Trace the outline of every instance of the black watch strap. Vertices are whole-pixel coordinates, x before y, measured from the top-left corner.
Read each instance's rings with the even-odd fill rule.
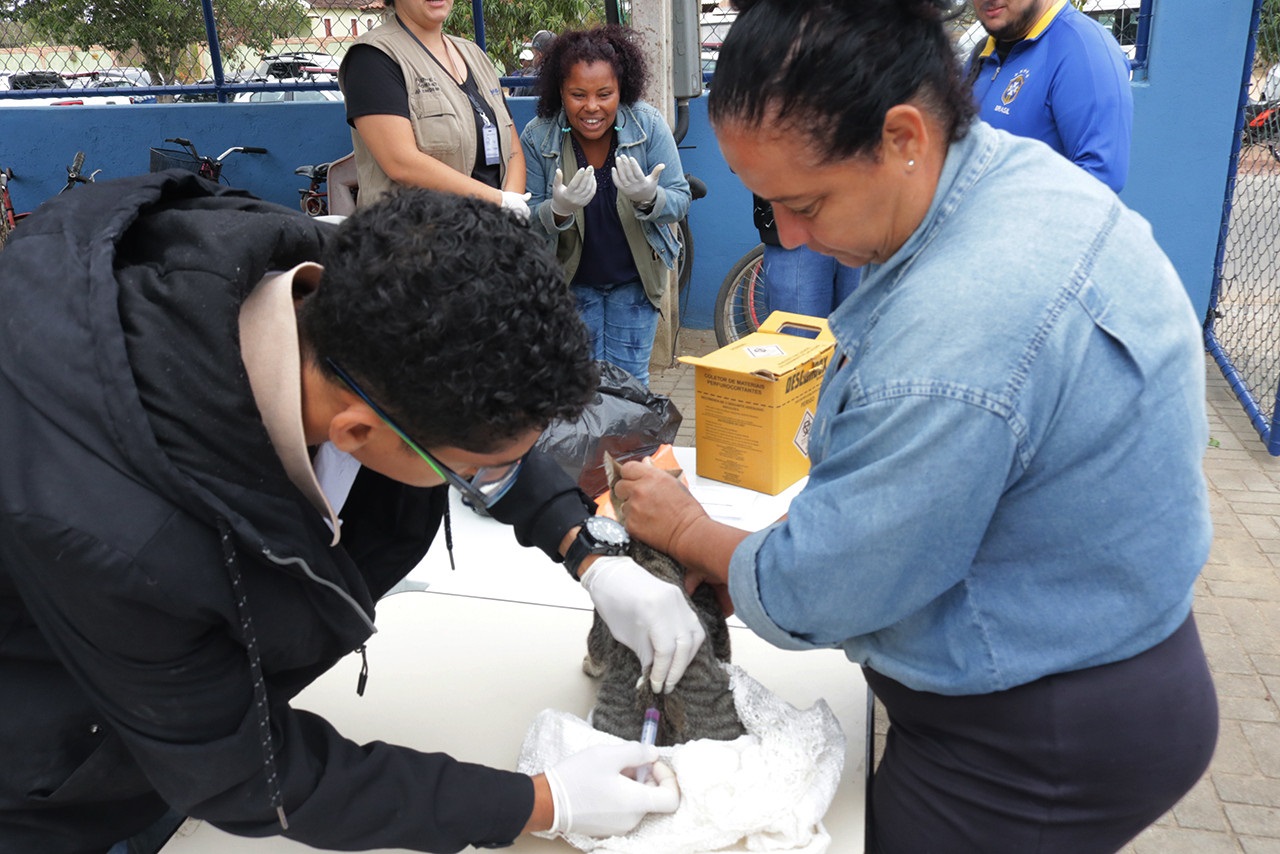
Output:
[[[580,531],[566,551],[564,558],[564,565],[570,576],[576,581],[580,581],[578,570],[583,560],[592,553],[590,547],[583,537],[583,531]]]

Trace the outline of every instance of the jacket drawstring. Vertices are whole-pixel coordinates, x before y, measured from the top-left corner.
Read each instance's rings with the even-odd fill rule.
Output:
[[[361,655],[361,667],[357,683],[357,695],[362,697],[367,683],[368,673],[368,664],[365,644],[361,644],[356,651]]]
[[[456,570],[452,548],[453,544],[451,524],[450,503],[446,495],[444,519],[445,541],[450,564],[451,570]]]
[[[283,806],[283,799],[272,744],[268,700],[256,636],[253,627],[230,526],[225,519],[219,517],[217,521],[223,553],[224,565],[231,581],[241,628],[248,655],[260,736],[267,774],[267,783],[271,806],[275,808],[282,829],[287,830],[289,826]]]

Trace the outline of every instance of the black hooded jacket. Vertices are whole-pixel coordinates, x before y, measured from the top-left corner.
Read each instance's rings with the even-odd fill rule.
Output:
[[[26,220],[0,256],[0,804],[0,854],[99,852],[157,820],[167,806],[246,836],[280,834],[321,848],[401,848],[434,851],[507,844],[518,835],[533,806],[530,778],[379,742],[353,744],[317,715],[290,708],[288,700],[371,634],[376,600],[414,567],[432,542],[446,505],[446,488],[414,489],[362,468],[343,508],[342,544],[331,549],[329,528],[285,474],[256,409],[239,349],[238,316],[241,303],[264,274],[318,258],[329,225],[173,171],[92,185],[55,198]],[[563,533],[587,515],[585,498],[553,462],[534,456],[493,515],[516,526],[517,539],[553,554]]]

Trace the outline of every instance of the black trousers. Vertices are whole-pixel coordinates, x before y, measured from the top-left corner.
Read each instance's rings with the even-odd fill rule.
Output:
[[[885,854],[961,854],[965,852],[1024,854],[1086,854],[1116,851],[1169,809],[1199,780],[1209,763],[1218,734],[1217,698],[1192,616],[1186,622],[1165,641],[1127,661],[1051,676],[1003,692],[970,696],[948,696],[916,691],[864,667],[866,681],[887,709],[890,725],[883,757],[872,782],[870,811],[872,850]]]

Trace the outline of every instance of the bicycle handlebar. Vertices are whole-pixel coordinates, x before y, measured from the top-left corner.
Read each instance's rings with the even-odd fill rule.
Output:
[[[267,148],[246,146],[233,146],[225,151],[214,160],[220,164],[226,157],[233,153],[267,154]]]

